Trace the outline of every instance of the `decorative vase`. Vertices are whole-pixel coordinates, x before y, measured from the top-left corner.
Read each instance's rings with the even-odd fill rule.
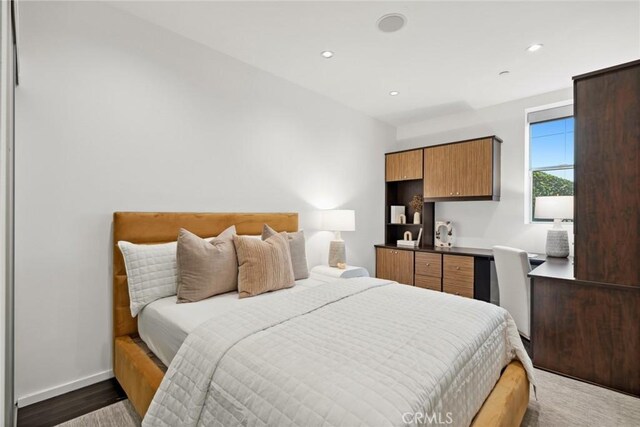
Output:
[[[401,214],[399,216],[399,223],[402,224],[406,224],[406,216],[407,215]]]
[[[421,222],[421,217],[420,212],[415,212],[413,218],[413,224],[420,224]]]

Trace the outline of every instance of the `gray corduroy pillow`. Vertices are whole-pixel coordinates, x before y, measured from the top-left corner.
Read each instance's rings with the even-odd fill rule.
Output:
[[[306,255],[306,244],[303,230],[293,233],[286,233],[290,248],[291,258],[295,280],[305,279],[309,277],[309,273]],[[265,223],[263,227],[262,238],[263,241],[272,236],[277,234],[279,234]]]

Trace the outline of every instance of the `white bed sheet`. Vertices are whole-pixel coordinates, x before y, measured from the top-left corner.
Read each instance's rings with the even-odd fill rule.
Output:
[[[198,302],[176,304],[177,296],[166,297],[155,301],[144,307],[138,316],[138,332],[141,338],[149,348],[165,365],[169,366],[188,334],[201,324],[221,313],[231,310],[240,305],[248,305],[253,303],[258,299],[262,300],[271,298],[275,295],[286,293],[293,293],[326,283],[331,279],[310,278],[297,281],[294,287],[249,298],[239,299],[237,291],[212,297]]]

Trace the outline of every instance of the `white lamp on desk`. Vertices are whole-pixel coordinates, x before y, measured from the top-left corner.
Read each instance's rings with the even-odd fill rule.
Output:
[[[569,249],[568,232],[562,228],[562,219],[573,219],[573,196],[544,196],[535,198],[535,218],[540,219],[554,219],[554,226],[547,232],[546,251],[547,256],[563,258],[569,256]]]
[[[322,212],[322,222],[321,229],[335,232],[335,239],[331,241],[329,253],[329,266],[342,268],[346,267],[346,255],[345,244],[341,237],[341,231],[355,231],[355,210],[327,210]]]

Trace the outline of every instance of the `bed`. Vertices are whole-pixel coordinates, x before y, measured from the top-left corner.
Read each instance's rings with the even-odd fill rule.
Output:
[[[295,351],[307,355],[305,360],[285,365],[304,373],[305,363],[311,372],[337,373],[330,383],[312,380],[319,393],[311,407],[327,397],[339,400],[339,392],[360,393],[356,380],[346,378],[359,370],[374,378],[387,359],[399,358],[393,365],[400,375],[404,366],[421,354],[432,358],[435,366],[439,359],[428,354],[431,346],[417,346],[413,353],[400,346],[381,348],[363,358],[369,347],[358,344],[360,332],[369,331],[368,335],[388,332],[394,322],[430,322],[429,313],[447,307],[471,319],[485,317],[483,303],[373,279],[352,279],[322,284],[300,283],[295,292],[276,292],[271,295],[254,297],[253,322],[240,326],[246,314],[232,308],[213,322],[206,321],[193,332],[199,320],[175,321],[176,315],[167,314],[175,306],[170,298],[157,301],[144,309],[139,318],[131,318],[123,259],[114,245],[114,373],[139,414],[145,415],[165,376],[167,362],[172,362],[161,390],[145,422],[151,424],[175,424],[180,409],[164,403],[180,394],[172,391],[186,387],[177,379],[181,365],[192,365],[204,357],[192,348],[199,338],[204,343],[231,341],[232,346],[208,349],[213,353],[223,350],[221,354],[201,366],[202,372],[217,368],[218,384],[204,384],[204,394],[191,400],[203,400],[201,411],[213,421],[229,426],[239,420],[229,410],[216,414],[207,403],[212,397],[205,392],[211,387],[225,386],[218,394],[230,395],[235,388],[255,381],[256,390],[268,390],[280,381],[279,377],[257,381],[269,377],[261,368],[276,367],[283,355],[265,351],[258,366],[251,359],[251,353],[268,347],[269,343],[299,334],[308,338],[319,324],[324,334],[331,330],[331,341],[325,336],[318,342],[305,338]],[[477,426],[514,426],[520,424],[529,400],[529,379],[521,362],[504,360],[504,355],[496,358],[474,358],[477,349],[483,348],[486,354],[503,354],[480,342],[476,348],[458,345],[454,339],[448,346],[449,353],[468,352],[467,362],[455,369],[446,363],[437,367],[441,377],[446,377],[459,389],[464,389],[465,382],[482,383],[462,405],[474,410],[462,423]],[[136,243],[158,243],[174,240],[179,228],[186,227],[201,236],[216,235],[230,225],[235,224],[239,234],[259,234],[263,223],[270,223],[277,231],[298,231],[297,214],[205,214],[173,213],[115,213],[114,218],[114,244],[121,239]],[[441,386],[437,375],[424,371],[418,377],[427,379],[415,383],[415,395],[435,408],[434,397],[425,396],[432,390]],[[424,297],[429,308],[424,315],[401,316],[396,313]],[[470,332],[469,342],[479,338],[500,344],[501,338],[489,340],[489,336],[509,334],[504,327],[497,332],[486,328]],[[376,403],[382,407],[397,401],[398,408],[414,397],[410,390],[407,396],[391,396]],[[385,378],[378,378],[369,388],[378,388],[376,397],[384,396],[386,386],[395,393],[397,383],[385,385]],[[388,319],[359,310],[377,305],[388,306]],[[466,325],[453,325],[439,328],[446,334],[465,335]],[[155,333],[149,323],[161,328],[163,316],[175,322],[165,322],[164,332]],[[244,380],[233,382],[234,370],[243,367]],[[352,409],[362,421],[369,416],[365,409]],[[200,306],[207,308],[221,302],[214,297]],[[340,367],[349,366],[349,360],[357,363],[340,377]],[[271,402],[271,409],[287,407],[284,402]],[[351,353],[340,354],[349,342],[354,343]],[[223,335],[215,328],[222,322],[228,322]],[[419,417],[401,421],[406,424],[419,424]],[[487,320],[488,324],[501,315],[497,310]],[[398,305],[394,308],[386,302],[391,295]],[[265,408],[264,403],[250,409],[257,413]],[[262,398],[259,392],[246,400],[255,401]],[[485,364],[478,368],[468,367],[469,362]],[[300,420],[289,416],[290,424],[299,424]],[[161,337],[175,337],[173,344]],[[531,364],[527,357],[520,354],[526,365]],[[305,375],[297,374],[292,377],[297,380]],[[284,317],[275,319],[273,311]],[[361,403],[368,402],[363,393]],[[478,378],[469,379],[474,371]],[[383,418],[370,418],[369,423]],[[276,391],[267,394],[279,397]],[[336,388],[323,390],[327,385]]]

